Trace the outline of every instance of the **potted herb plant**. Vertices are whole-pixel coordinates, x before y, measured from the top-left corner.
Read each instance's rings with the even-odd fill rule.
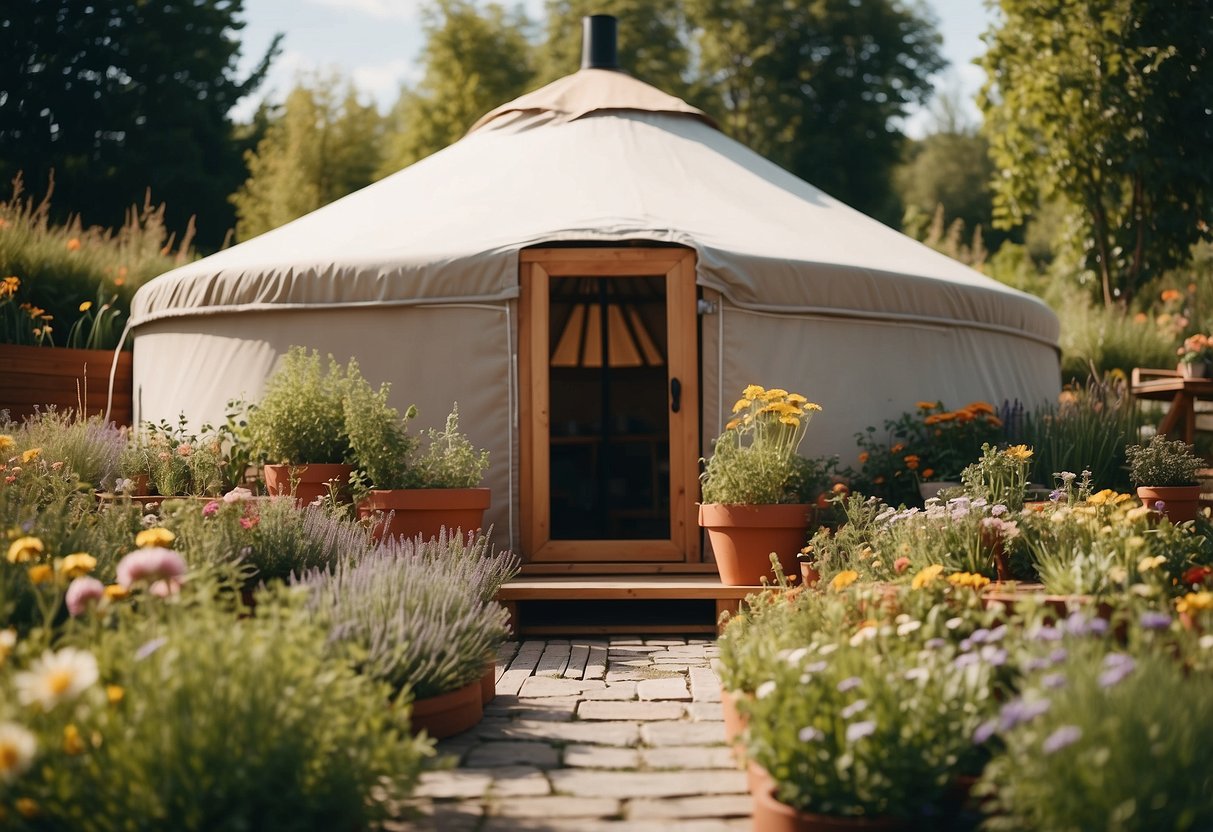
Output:
[[[1159,510],[1174,523],[1195,519],[1199,510],[1200,489],[1196,474],[1205,464],[1204,460],[1195,454],[1192,447],[1179,440],[1167,440],[1165,436],[1156,434],[1146,445],[1130,445],[1125,451],[1131,480],[1137,487],[1137,494],[1146,506]]]
[[[416,408],[411,406],[403,416],[387,403],[388,385],[374,392],[361,380],[352,382],[355,388],[365,385],[363,392],[350,396],[346,403],[346,419],[357,469],[353,474],[360,516],[375,518],[376,535],[437,537],[441,530],[471,532],[481,529],[484,511],[490,506],[491,490],[480,486],[489,461],[487,450],[477,450],[458,428],[458,406],[455,402],[442,430],[428,429],[420,440],[407,436],[407,423],[416,416]]]
[[[350,391],[352,378],[361,378],[354,360],[343,369],[330,354],[326,367],[318,352],[292,346],[268,382],[262,400],[248,412],[247,436],[254,451],[265,463],[264,472],[267,490],[272,495],[294,495],[299,503],[307,504],[345,486],[353,469],[350,439],[346,426],[345,403]]]
[[[713,452],[701,476],[702,498],[698,523],[707,530],[722,582],[726,585],[758,585],[771,569],[770,555],[774,551],[785,574],[798,572],[796,557],[804,545],[813,509],[811,502],[820,485],[811,474],[812,465],[797,454],[813,414],[822,408],[799,394],[750,384],[733,407],[734,416],[714,443]]]
[[[1210,364],[1213,360],[1213,338],[1203,333],[1196,333],[1186,338],[1181,346],[1177,349],[1178,361],[1178,369],[1183,378],[1204,378],[1208,376]]]

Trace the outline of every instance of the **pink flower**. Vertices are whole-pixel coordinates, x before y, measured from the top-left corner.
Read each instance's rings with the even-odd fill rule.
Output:
[[[183,582],[181,579],[175,578],[156,581],[149,586],[149,592],[154,595],[160,598],[166,598],[178,593]]]
[[[211,500],[202,508],[202,515],[205,517],[210,517],[216,514],[220,507],[220,503],[215,500]]]
[[[240,525],[245,529],[250,529],[256,526],[259,521],[259,517],[246,517],[248,516],[240,518]]]
[[[84,576],[74,579],[66,591],[66,605],[71,616],[76,617],[87,611],[92,604],[103,598],[104,594],[104,584],[96,578]]]
[[[136,583],[178,579],[185,574],[187,567],[180,553],[173,550],[160,547],[147,547],[133,551],[122,558],[117,567],[117,582],[124,587],[129,587]]]
[[[253,496],[252,492],[248,488],[237,487],[223,495],[223,502],[228,503],[241,502],[247,500]]]
[[[909,567],[911,562],[908,557],[903,556],[897,558],[894,562],[893,566],[895,571],[899,574],[903,574]]]

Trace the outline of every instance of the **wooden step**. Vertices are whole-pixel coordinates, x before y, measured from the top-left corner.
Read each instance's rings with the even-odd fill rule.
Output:
[[[638,575],[616,574],[600,576],[521,576],[504,585],[497,596],[509,611],[514,632],[519,635],[662,633],[716,633],[722,613],[735,612],[746,595],[763,590],[761,586],[724,586],[716,574],[642,574]]]

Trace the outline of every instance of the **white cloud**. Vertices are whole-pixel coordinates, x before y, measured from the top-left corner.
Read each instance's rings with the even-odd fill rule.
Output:
[[[412,84],[420,79],[420,69],[416,63],[398,58],[382,63],[358,66],[353,68],[351,75],[355,86],[359,92],[370,95],[379,105],[381,110],[391,106],[397,96],[402,83]]]
[[[332,8],[337,10],[354,12],[384,20],[413,20],[417,18],[420,6],[420,0],[308,0],[311,4]]]

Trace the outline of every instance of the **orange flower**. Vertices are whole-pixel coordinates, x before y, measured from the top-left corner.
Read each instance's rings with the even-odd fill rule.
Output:
[[[875,485],[880,485],[885,483],[885,476],[877,476],[873,481]]]
[[[920,459],[917,455],[909,454],[904,459],[906,465],[909,470],[915,470],[919,467]]]
[[[966,406],[965,410],[974,413],[983,413],[991,415],[995,413],[994,407],[988,403],[981,401],[975,401]]]
[[[932,468],[926,468],[922,470],[921,475],[922,478],[928,480],[936,474]]]
[[[1179,300],[1182,296],[1180,291],[1174,288],[1165,290],[1161,293],[1160,297],[1163,302],[1169,302]]]
[[[899,454],[905,450],[905,445],[902,443],[896,443],[890,448],[890,452],[894,454]]]
[[[870,457],[869,453],[863,450],[858,456],[858,461],[862,464],[866,464]]]
[[[66,242],[66,246],[67,250],[73,252],[78,251],[81,247],[81,243],[79,239],[73,237]]]
[[[919,410],[928,411],[938,407],[938,402],[917,401],[916,406]]]

